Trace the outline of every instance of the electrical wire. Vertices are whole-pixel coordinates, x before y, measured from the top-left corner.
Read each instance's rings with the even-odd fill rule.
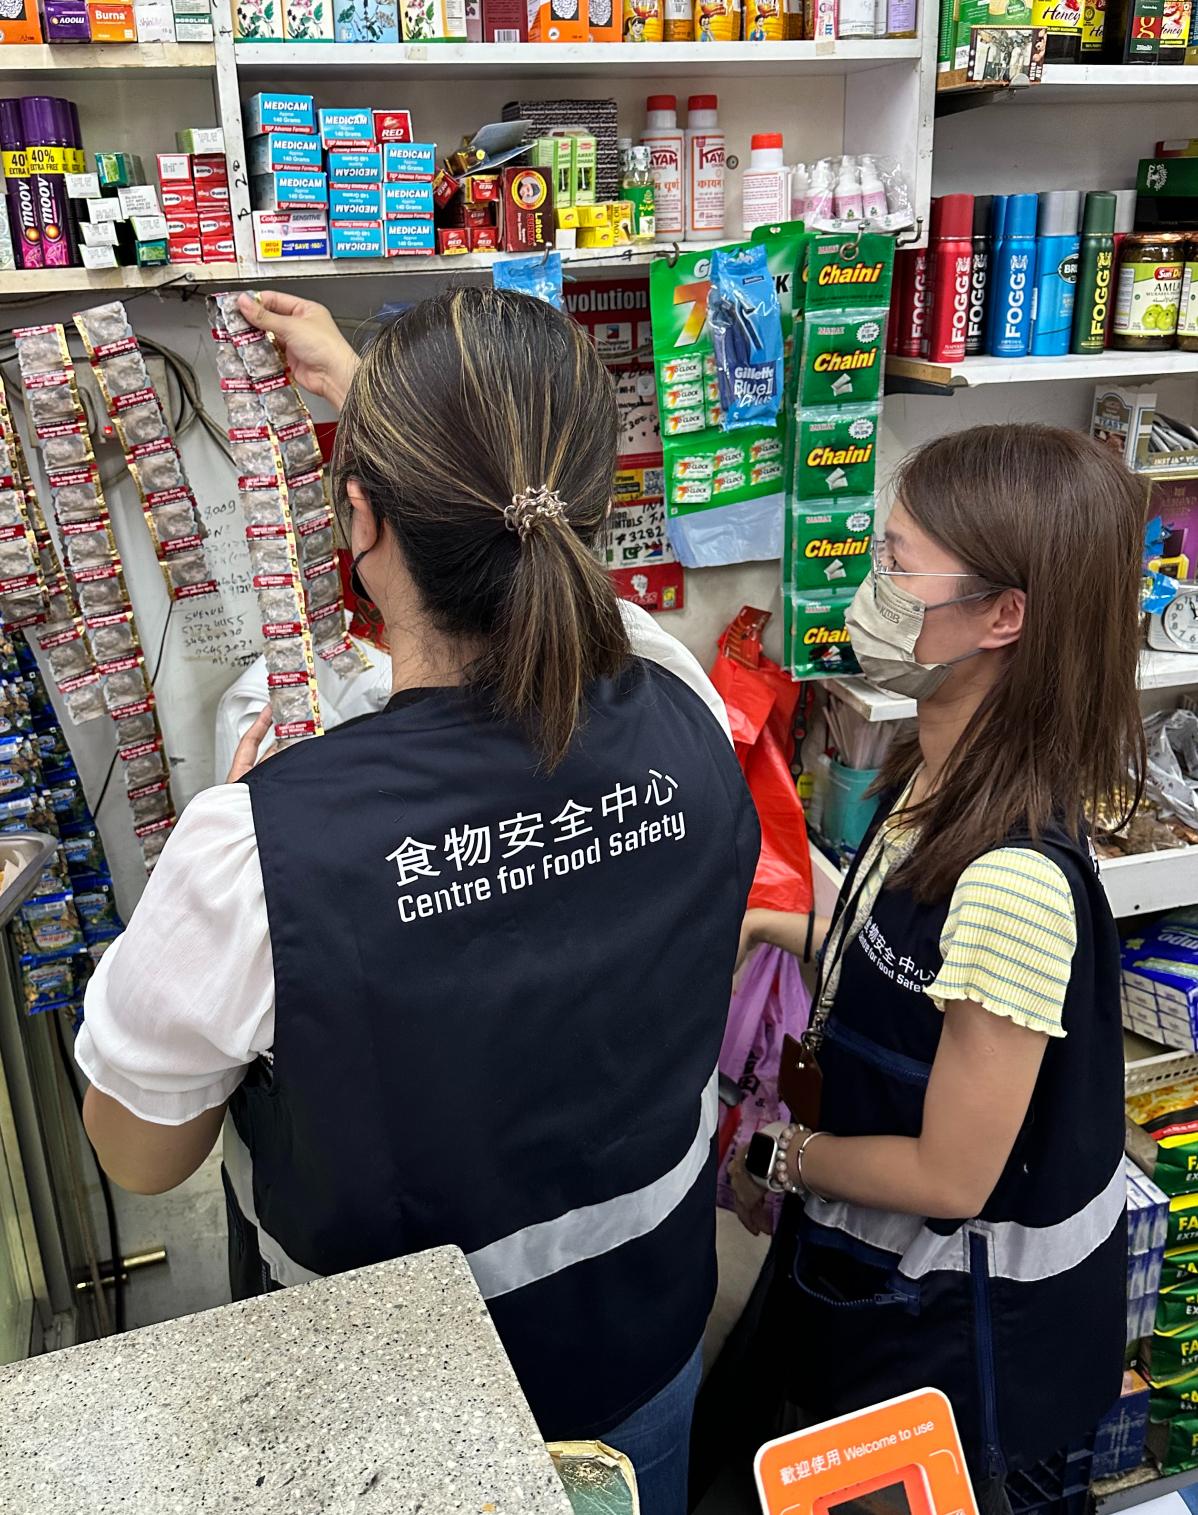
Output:
[[[110,1250],[110,1262],[112,1273],[114,1330],[118,1334],[123,1333],[126,1327],[125,1281],[115,1205],[110,1184],[89,1139],[87,1143],[97,1172],[106,1218]],[[75,1069],[65,1038],[59,1013],[52,1010],[50,1014],[59,1055],[81,1124],[83,1120],[83,1095],[76,1080]]]

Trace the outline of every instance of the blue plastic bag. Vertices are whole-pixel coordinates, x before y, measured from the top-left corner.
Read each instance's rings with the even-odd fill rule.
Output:
[[[493,282],[496,289],[511,289],[543,300],[560,310],[563,308],[563,278],[561,256],[556,251],[527,257],[497,260],[493,268]]]

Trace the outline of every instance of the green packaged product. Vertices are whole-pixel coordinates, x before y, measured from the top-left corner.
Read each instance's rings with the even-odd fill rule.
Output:
[[[1198,1193],[1171,1197],[1169,1208],[1166,1247],[1167,1251],[1188,1246],[1198,1240]]]
[[[1191,1279],[1160,1293],[1159,1297],[1156,1324],[1156,1333],[1167,1336],[1174,1336],[1184,1333],[1198,1334],[1198,1280]]]
[[[1191,1281],[1198,1281],[1198,1248],[1181,1248],[1166,1253],[1162,1266],[1161,1289],[1166,1291],[1186,1284]]]
[[[877,233],[865,233],[856,238],[847,238],[842,233],[817,235],[809,243],[805,274],[807,310],[888,309],[891,295],[895,242],[893,237]]]
[[[799,385],[799,406],[803,409],[876,401],[881,391],[887,308],[843,311],[820,311],[807,309]]]
[[[845,626],[845,614],[853,598],[853,590],[826,590],[806,593],[792,591],[784,594],[784,654],[788,670],[795,679],[853,675],[861,671],[852,653],[848,632]]]
[[[880,406],[874,404],[800,413],[797,421],[798,439],[795,461],[795,495],[802,500],[871,496],[874,491]]]
[[[1150,1376],[1152,1383],[1157,1386],[1167,1386],[1198,1374],[1198,1329],[1192,1326],[1170,1335],[1162,1334],[1158,1328],[1151,1339]]]
[[[788,511],[786,553],[791,585],[799,591],[842,589],[859,585],[868,573],[873,531],[873,500],[867,499],[844,502],[835,506],[806,508],[801,501],[793,501]]]
[[[1148,1434],[1148,1446],[1160,1464],[1162,1473],[1169,1474],[1181,1472],[1198,1466],[1198,1414],[1186,1414],[1151,1425]],[[1154,1397],[1153,1404],[1154,1418],[1156,1413]]]

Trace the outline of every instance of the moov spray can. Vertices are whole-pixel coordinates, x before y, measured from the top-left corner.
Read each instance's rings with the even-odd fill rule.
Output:
[[[1104,350],[1113,289],[1116,198],[1112,192],[1092,191],[1085,196],[1072,334],[1071,351],[1076,354],[1097,354]]]
[[[1030,353],[1035,356],[1061,356],[1068,353],[1071,339],[1078,269],[1081,192],[1077,190],[1062,190],[1042,193],[1039,204],[1036,270],[1033,302]]]
[[[974,196],[972,239],[971,279],[965,350],[967,356],[980,354],[984,351],[986,302],[991,253],[989,232],[992,210],[992,196]]]
[[[961,361],[965,355],[971,291],[972,255],[973,195],[955,194],[937,198],[932,204],[929,248],[931,259],[930,288],[930,308],[927,324],[927,355],[931,362],[952,363]]]
[[[1009,196],[1005,209],[1003,237],[999,245],[995,263],[993,297],[996,303],[991,348],[992,355],[1009,358],[1027,357],[1030,342],[1032,298],[1035,269],[1038,196],[1034,193]]]

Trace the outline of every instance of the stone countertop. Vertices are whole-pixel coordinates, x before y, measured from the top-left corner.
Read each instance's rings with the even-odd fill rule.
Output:
[[[275,1515],[458,1515],[569,1515],[570,1506],[461,1252],[444,1248],[0,1368],[0,1510],[9,1515]]]

